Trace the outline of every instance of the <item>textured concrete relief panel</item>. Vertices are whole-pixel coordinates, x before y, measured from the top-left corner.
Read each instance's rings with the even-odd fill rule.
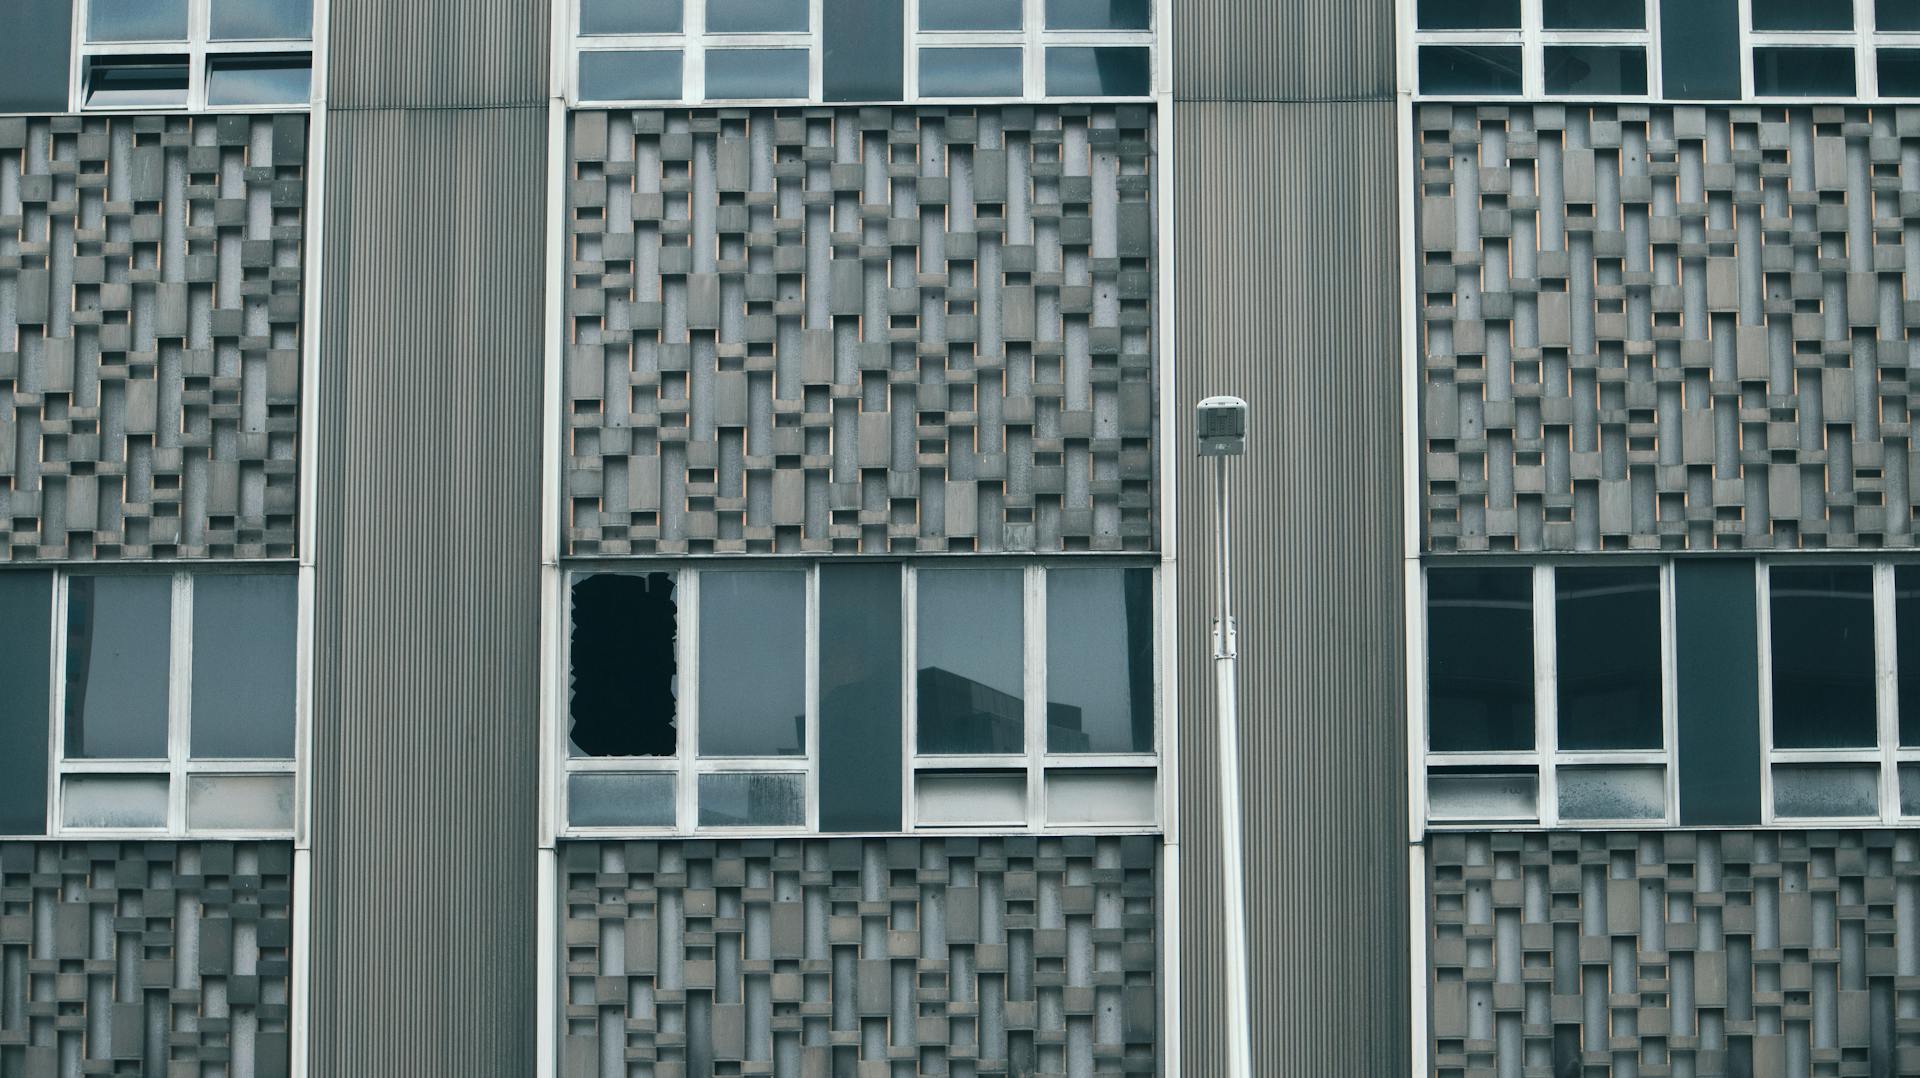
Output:
[[[566,843],[566,951],[565,1074],[571,1078],[626,1078],[630,1075],[769,1075],[775,1078],[1058,1075],[1079,1077],[1156,1074],[1157,1002],[1156,840],[1147,837],[792,840]]]
[[[0,560],[289,556],[294,547],[306,117],[0,117]]]
[[[1910,328],[1920,324],[1920,109],[1891,107],[1433,106],[1418,109],[1420,282],[1426,542],[1433,551],[1876,547],[1912,545],[1916,502]]]
[[[572,115],[567,375],[568,549],[577,556],[662,553],[1145,550],[1154,547],[1153,110],[1143,106],[1047,108],[826,109],[582,112]]]
[[[1565,1076],[1894,1076],[1920,1073],[1920,833],[1886,831],[1456,834],[1431,836],[1429,871],[1434,1072],[1445,1078],[1534,1074]]]
[[[291,845],[286,843],[188,843],[96,842],[0,844],[0,1073],[10,1078],[62,1078],[69,1075],[166,1075],[170,1078],[275,1078],[289,1074]]]

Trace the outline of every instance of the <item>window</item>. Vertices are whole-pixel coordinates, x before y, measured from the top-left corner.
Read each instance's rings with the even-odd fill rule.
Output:
[[[802,565],[761,561],[665,570],[581,571],[571,577],[563,819],[571,832],[895,832],[922,827],[1152,829],[1158,824],[1156,600],[1152,567],[1101,562],[1069,565],[840,563]]]
[[[1650,93],[1649,58],[1652,39],[1648,0],[1447,0],[1418,0],[1415,10],[1418,93],[1429,96],[1514,96],[1642,97]]]
[[[312,96],[313,13],[311,0],[78,0],[80,33],[74,92],[78,107],[88,110],[144,109],[305,108]]]

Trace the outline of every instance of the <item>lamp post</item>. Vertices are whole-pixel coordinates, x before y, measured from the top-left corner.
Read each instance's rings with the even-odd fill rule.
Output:
[[[1230,606],[1231,557],[1227,476],[1228,458],[1245,455],[1248,407],[1243,398],[1215,395],[1197,405],[1197,429],[1200,457],[1215,460],[1215,590],[1216,612],[1212,637],[1215,670],[1227,989],[1226,1028],[1229,1078],[1253,1078],[1252,1064],[1240,782],[1237,725],[1237,639]]]

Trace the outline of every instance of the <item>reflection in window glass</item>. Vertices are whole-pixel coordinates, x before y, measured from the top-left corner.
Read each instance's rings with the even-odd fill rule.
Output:
[[[1017,569],[925,569],[917,577],[918,752],[942,754],[1016,753],[1025,751],[1024,690],[1023,573]]]
[[[808,0],[706,0],[706,30],[710,33],[805,32],[809,29]]]
[[[1646,50],[1637,46],[1567,45],[1544,47],[1543,52],[1545,92],[1553,94],[1644,95],[1647,91]]]
[[[310,60],[306,54],[289,56],[238,56],[209,58],[207,96],[209,106],[305,104],[310,98]]]
[[[930,31],[1019,31],[1022,27],[1022,0],[921,0],[919,8],[920,29]]]
[[[806,822],[804,786],[805,775],[796,773],[716,773],[699,775],[697,788],[699,825],[703,827],[784,827],[801,826]]]
[[[1142,753],[1154,751],[1153,716],[1152,578],[1150,569],[1057,569],[1047,572],[1047,747],[1050,752]]]
[[[1920,97],[1920,49],[1881,48],[1877,53],[1879,95],[1886,97]]]
[[[919,50],[920,95],[924,97],[995,97],[1018,96],[1022,93],[1022,50],[1017,48],[923,48]]]
[[[1046,0],[1046,27],[1055,30],[1123,30],[1143,31],[1151,28],[1152,0]]]
[[[75,758],[165,758],[167,750],[171,580],[162,576],[74,576],[69,579],[65,682],[66,754]]]
[[[1424,45],[1419,48],[1419,90],[1426,94],[1461,94],[1482,93],[1519,94],[1522,88],[1522,56],[1520,46],[1450,46]]]
[[[1622,30],[1645,29],[1646,0],[1543,0],[1542,13],[1542,26],[1548,30]]]
[[[1920,0],[1875,0],[1875,29],[1882,31],[1920,31]]]
[[[87,11],[87,40],[97,42],[136,41],[184,41],[188,33],[187,0],[89,0]]]
[[[1920,564],[1908,564],[1895,567],[1895,600],[1899,725],[1899,744],[1904,747],[1920,747]]]
[[[1534,726],[1531,570],[1524,568],[1447,568],[1428,571],[1429,747],[1436,752],[1524,750],[1534,747]]]
[[[699,749],[702,756],[765,756],[800,755],[806,751],[805,618],[805,573],[801,571],[707,571],[699,578]]]
[[[1852,48],[1755,47],[1753,51],[1754,93],[1760,96],[1853,96],[1855,91],[1854,55]]]
[[[579,0],[580,34],[585,35],[663,33],[679,33],[682,28],[682,0]]]
[[[1872,764],[1798,764],[1774,766],[1773,787],[1776,816],[1801,818],[1840,818],[1878,815],[1879,766]]]
[[[682,95],[682,53],[677,50],[592,50],[579,53],[579,95],[584,100],[609,101],[634,100],[679,100]]]
[[[808,96],[808,51],[804,49],[710,49],[705,53],[706,75],[706,96],[710,99],[747,99],[802,98]]]
[[[573,756],[673,756],[677,751],[677,607],[673,575],[666,573],[633,574],[605,573],[577,578],[572,587],[570,650],[569,750]]]
[[[1872,747],[1876,742],[1872,576],[1869,566],[1775,566],[1770,571],[1770,591],[1773,745],[1782,749]]]
[[[1847,31],[1853,28],[1853,0],[1751,0],[1751,28],[1756,31]]]
[[[209,15],[209,35],[212,40],[244,40],[305,39],[311,37],[312,13],[311,0],[211,0]]]
[[[194,758],[292,759],[294,752],[297,598],[296,579],[290,574],[249,574],[245,575],[201,575],[194,578],[192,613],[193,627],[191,714],[191,748]]]
[[[1417,0],[1417,27],[1422,30],[1481,29],[1518,29],[1521,25],[1520,0]]]
[[[1650,567],[1561,567],[1555,571],[1558,726],[1558,747],[1569,750],[1658,749],[1663,745],[1659,569]]]
[[[188,70],[184,62],[176,59],[147,57],[92,57],[87,62],[87,91],[86,104],[90,107],[183,107],[187,104]]]
[[[1090,97],[1145,96],[1151,93],[1152,83],[1151,51],[1148,47],[1094,47],[1065,46],[1046,48],[1046,94],[1055,97]]]

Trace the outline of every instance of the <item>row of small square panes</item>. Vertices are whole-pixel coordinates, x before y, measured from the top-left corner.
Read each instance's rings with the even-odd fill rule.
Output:
[[[699,17],[703,31],[710,34],[761,33],[807,33],[811,27],[810,0],[579,0],[579,32],[582,36],[676,34],[691,32],[692,17]],[[918,0],[917,29],[924,32],[1019,32],[1025,28],[1025,0]],[[1153,0],[1046,0],[1042,13],[1044,29],[1064,31],[1148,31],[1152,25]]]
[[[806,48],[707,48],[702,55],[704,65],[699,100],[804,100],[811,94],[810,54]],[[579,53],[579,99],[584,102],[673,101],[694,98],[685,87],[687,56],[678,49],[593,49]],[[1027,77],[1024,50],[1019,46],[922,47],[918,50],[918,94],[923,99],[1018,98],[1024,93]],[[1080,98],[1143,97],[1150,94],[1152,83],[1151,49],[1144,47],[1052,46],[1045,48],[1042,96]]]
[[[1874,51],[1873,90],[1861,94],[1853,46],[1776,45],[1752,48],[1753,94],[1758,97],[1852,98],[1856,96],[1910,98],[1920,97],[1920,47],[1880,47]],[[1543,93],[1556,96],[1641,97],[1650,93],[1646,47],[1583,43],[1542,46]],[[1521,45],[1462,44],[1458,45],[1422,45],[1419,50],[1419,87],[1424,95],[1518,95],[1524,92],[1524,59]]]

